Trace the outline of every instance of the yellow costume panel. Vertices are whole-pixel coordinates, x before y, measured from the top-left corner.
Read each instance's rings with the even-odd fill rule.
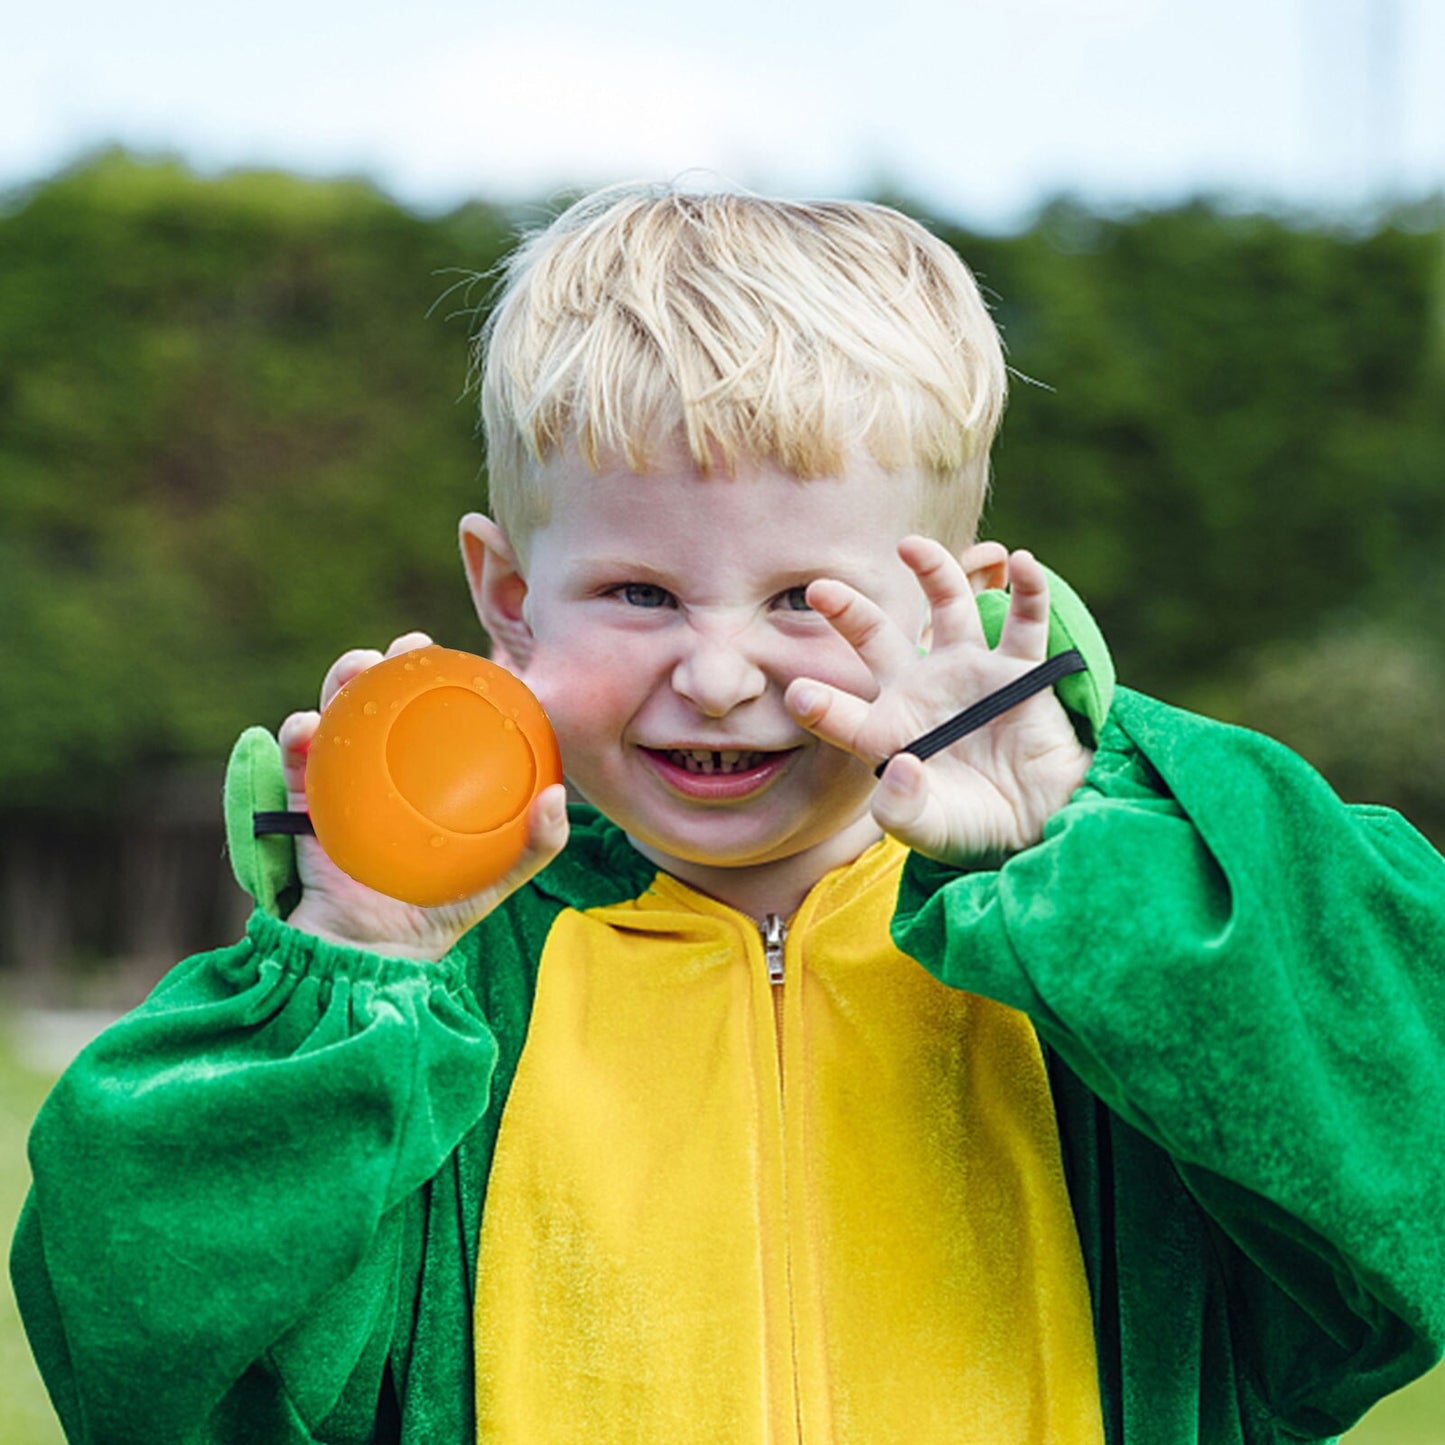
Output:
[[[1023,1014],[938,982],[890,943],[888,928],[905,850],[886,840],[819,883],[787,926],[766,937],[757,922],[661,873],[637,900],[558,917],[542,960],[529,1034],[503,1118],[483,1219],[477,1299],[478,1437],[487,1442],[956,1442],[1097,1445],[1102,1439],[1089,1299],[1061,1168],[1054,1116],[1038,1042]]]

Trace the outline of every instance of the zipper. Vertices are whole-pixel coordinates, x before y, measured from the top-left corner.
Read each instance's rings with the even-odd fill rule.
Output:
[[[784,1086],[784,1013],[785,949],[788,933],[786,921],[777,913],[767,913],[760,926],[764,955],[772,993],[780,1101]],[[791,1243],[787,1238],[789,1231],[787,1203],[782,1223],[785,1235],[786,1312],[792,1375],[791,1385],[794,1405],[794,1439],[802,1445],[801,1391]],[[785,1126],[782,1146],[784,1159],[787,1151]]]
[[[777,913],[767,913],[760,927],[769,984],[771,985],[780,1095],[783,1087],[784,1047],[785,948],[788,930],[785,920]]]
[[[770,985],[780,988],[784,982],[784,951],[787,934],[787,926],[781,916],[775,913],[768,913],[760,926]]]

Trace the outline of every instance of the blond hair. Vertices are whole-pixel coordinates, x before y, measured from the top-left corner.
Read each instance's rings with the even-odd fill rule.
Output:
[[[999,336],[968,270],[951,249],[911,219],[881,205],[846,202],[797,203],[739,194],[689,194],[659,186],[607,189],[577,203],[520,245],[506,264],[500,297],[478,338],[482,415],[487,441],[492,510],[516,544],[547,519],[546,464],[572,450],[594,469],[615,458],[644,473],[662,449],[680,440],[704,474],[765,460],[804,480],[837,474],[860,448],[887,472],[913,468],[930,480],[920,524],[953,546],[973,539],[987,487],[988,452],[1005,403],[1006,375]]]

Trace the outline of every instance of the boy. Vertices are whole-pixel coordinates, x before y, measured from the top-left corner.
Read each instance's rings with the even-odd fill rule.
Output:
[[[1329,1437],[1433,1361],[1445,1336],[1441,1118],[1445,863],[1393,815],[1347,807],[1278,746],[1113,689],[1106,651],[1079,604],[1027,554],[973,541],[1005,379],[997,336],[963,266],[919,227],[884,209],[621,190],[581,203],[518,252],[485,340],[483,395],[495,516],[462,519],[466,576],[495,652],[542,698],[585,806],[566,821],[559,787],[534,803],[530,853],[495,890],[447,909],[419,910],[368,893],[299,841],[299,900],[242,838],[271,781],[254,737],[234,763],[227,794],[239,871],[261,903],[244,942],[188,963],[77,1062],[41,1113],[32,1148],[36,1185],[15,1243],[14,1274],[32,1341],[71,1439],[102,1441],[665,1441],[1278,1442]],[[904,751],[982,697],[1002,697],[1054,655],[1076,670],[925,758]],[[297,811],[316,713],[287,719],[276,760]],[[379,654],[352,652],[327,674],[322,702]]]

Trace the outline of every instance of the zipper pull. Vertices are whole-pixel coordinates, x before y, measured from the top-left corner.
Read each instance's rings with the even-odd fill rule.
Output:
[[[761,929],[770,985],[781,986],[784,982],[784,950],[787,934],[786,924],[781,916],[775,913],[768,913],[763,921]]]

